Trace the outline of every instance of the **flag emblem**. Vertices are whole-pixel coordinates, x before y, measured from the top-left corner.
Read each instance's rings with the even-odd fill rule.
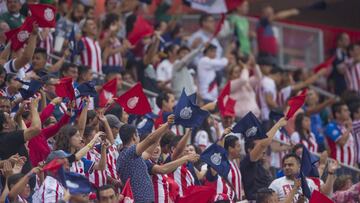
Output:
[[[66,183],[67,187],[73,188],[74,189],[79,188],[79,185],[69,180],[66,180]]]
[[[180,117],[183,119],[190,119],[192,115],[192,111],[190,107],[184,107],[180,112]]]
[[[124,199],[124,203],[132,203],[135,201],[129,197],[125,197]]]
[[[137,128],[143,128],[147,122],[149,120],[147,119],[143,119],[139,124],[138,122]]]
[[[212,163],[218,166],[221,164],[221,160],[222,158],[220,153],[214,153],[210,158]]]
[[[45,20],[49,21],[53,21],[54,19],[54,13],[52,9],[48,8],[46,10],[45,8],[44,15]]]
[[[29,35],[29,32],[25,30],[21,31],[17,34],[18,41],[19,40],[21,42],[23,42],[28,39]]]
[[[255,136],[257,132],[257,127],[254,126],[252,127],[247,130],[246,131],[245,133],[246,137],[249,137],[247,138]]]
[[[127,103],[128,108],[133,109],[135,108],[139,100],[139,97],[135,97],[137,96],[130,98]]]

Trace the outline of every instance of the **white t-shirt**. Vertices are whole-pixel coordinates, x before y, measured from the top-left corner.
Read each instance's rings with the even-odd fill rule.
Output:
[[[173,64],[167,59],[165,59],[159,64],[156,70],[156,74],[158,82],[159,81],[164,82],[168,81],[172,79],[173,69]]]
[[[274,180],[270,185],[269,188],[270,188],[275,191],[278,197],[279,201],[280,202],[284,201],[288,194],[289,196],[290,192],[294,186],[294,181],[289,179],[288,180],[285,176]],[[313,180],[306,178],[310,191],[318,190],[318,186],[315,184]],[[296,202],[298,199],[299,198],[299,194],[302,194],[302,191],[301,186],[294,198],[294,201],[292,202]],[[304,201],[307,202],[309,201]]]
[[[201,130],[197,132],[195,136],[194,143],[197,146],[202,146],[207,147],[212,144],[209,139],[209,136],[207,132],[203,130]]]
[[[228,64],[228,60],[226,58],[216,59],[212,59],[208,57],[205,56],[200,59],[198,65],[197,69],[198,69],[199,91],[202,98],[205,99],[212,101],[216,100],[218,96],[218,88],[216,84],[213,86],[211,85],[215,82],[216,72],[217,71],[224,69],[227,64]]]
[[[262,78],[261,83],[259,99],[260,99],[261,116],[262,120],[269,120],[269,117],[270,109],[267,104],[266,101],[266,94],[271,94],[272,96],[273,101],[276,102],[277,95],[277,91],[275,81],[269,77],[266,76]]]

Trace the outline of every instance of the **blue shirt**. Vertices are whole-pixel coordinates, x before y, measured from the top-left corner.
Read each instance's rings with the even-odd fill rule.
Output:
[[[121,180],[125,183],[130,177],[130,183],[134,197],[135,202],[139,203],[146,202],[154,202],[154,192],[153,185],[148,172],[148,168],[141,156],[136,154],[136,145],[132,145],[132,146],[124,148],[120,153],[117,162],[117,171],[120,175]]]
[[[312,114],[310,115],[311,127],[311,132],[315,135],[316,141],[319,144],[324,144],[323,126],[323,122],[321,118],[320,113],[315,113],[317,114]],[[306,105],[303,109],[306,111],[307,109]]]
[[[333,121],[329,123],[326,127],[325,132],[326,136],[332,140],[332,141],[336,142],[341,136],[341,127],[335,122]]]

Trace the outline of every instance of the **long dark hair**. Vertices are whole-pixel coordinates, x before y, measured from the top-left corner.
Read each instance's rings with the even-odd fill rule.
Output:
[[[63,150],[66,152],[71,152],[71,148],[70,141],[71,137],[72,137],[76,134],[78,130],[76,127],[69,124],[68,124],[64,126],[63,126],[57,134],[55,138],[56,142],[55,143],[55,149],[58,150]]]
[[[304,119],[306,118],[306,115],[304,113],[300,113],[296,116],[295,121],[295,129],[299,134],[300,136],[300,140],[304,140],[311,146],[312,144],[309,139],[310,134],[310,130],[308,131],[305,129],[304,129],[302,124]]]

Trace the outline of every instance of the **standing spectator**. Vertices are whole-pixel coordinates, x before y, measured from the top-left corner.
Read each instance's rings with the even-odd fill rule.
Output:
[[[350,117],[350,113],[347,105],[343,102],[339,102],[332,105],[332,110],[334,121],[330,122],[326,127],[325,132],[326,137],[330,150],[330,157],[342,163],[352,166],[355,164],[355,149],[356,151],[355,141],[352,132],[353,128],[352,127],[352,122]]]
[[[360,74],[360,42],[358,42],[349,46],[349,54],[351,58],[350,58],[346,61],[340,65],[338,67],[339,71],[345,76],[347,86],[347,90],[351,90],[355,91],[359,93],[360,89],[360,78],[359,80]]]
[[[336,94],[341,96],[341,93],[342,95],[344,89],[346,89],[346,83],[344,75],[338,70],[338,66],[342,63],[347,60],[348,56],[347,50],[349,45],[350,45],[350,38],[348,34],[346,33],[340,33],[337,37],[336,42],[337,46],[335,52],[335,59],[333,63],[333,68],[329,80],[330,78],[330,85],[335,93]]]
[[[175,106],[175,96],[171,93],[160,93],[156,99],[156,104],[160,109],[159,114],[158,112],[158,117],[155,121],[154,125],[155,129],[159,128],[161,124],[163,124],[164,123],[163,116],[164,113],[169,113],[173,111],[173,107]]]
[[[318,152],[318,145],[316,142],[315,136],[311,131],[311,122],[309,117],[307,117],[304,113],[300,113],[296,115],[295,122],[295,131],[291,136],[291,143],[295,145],[300,143],[304,145],[309,151],[309,152],[316,153]]]
[[[251,54],[251,50],[250,33],[249,21],[248,20],[245,16],[248,14],[249,10],[249,3],[247,0],[242,2],[242,4],[238,6],[234,12],[229,18],[230,23],[234,28],[235,32],[238,42],[240,45],[240,50],[242,55],[244,55],[248,56]]]
[[[102,56],[101,58],[102,52],[99,43],[96,39],[97,33],[97,27],[95,21],[92,19],[84,19],[82,22],[82,26],[80,26],[82,30],[83,34],[83,36],[81,39],[83,45],[83,49],[81,53],[81,60],[82,64],[89,67],[93,73],[100,74],[102,73]]]
[[[276,59],[278,56],[279,51],[278,44],[275,34],[274,28],[272,23],[277,20],[279,20],[287,18],[299,14],[299,11],[296,9],[292,9],[281,11],[274,13],[274,9],[270,6],[265,6],[262,10],[262,14],[260,19],[257,25],[256,30],[259,54],[258,55],[259,59],[265,57],[269,57],[274,58],[276,62],[277,61]]]
[[[158,66],[156,70],[156,74],[159,88],[163,91],[171,91],[172,87],[171,86],[171,82],[173,75],[173,68],[174,64],[177,59],[177,54],[179,47],[178,45],[172,44],[165,48],[166,59],[163,60]]]
[[[139,142],[139,137],[137,134],[135,127],[127,124],[123,125],[120,129],[120,135],[124,145],[124,148],[120,152],[119,157],[117,163],[117,171],[120,175],[122,182],[126,182],[130,177],[130,183],[134,197],[135,202],[154,202],[154,190],[148,171],[147,167],[142,156],[143,152],[160,140],[163,135],[169,127],[174,121],[174,116],[170,115],[168,118],[168,122],[146,137],[143,141]]]
[[[6,22],[9,25],[10,29],[14,29],[20,27],[24,21],[25,19],[25,17],[21,14],[20,13],[21,5],[20,0],[6,0],[6,4],[7,8],[8,11],[3,14],[2,14],[0,18]]]
[[[218,71],[223,70],[228,63],[228,59],[224,57],[222,58],[216,58],[216,54],[217,48],[215,45],[210,44],[209,46],[205,48],[204,53],[204,55],[199,61],[197,69],[199,71],[197,72],[199,84],[199,91],[200,95],[204,102],[205,103],[207,103],[212,102],[216,100],[218,96],[218,86],[217,82],[216,71]]]
[[[215,21],[214,17],[208,14],[202,14],[200,17],[199,22],[200,28],[198,31],[191,35],[190,39],[188,41],[188,46],[192,49],[198,48],[201,44],[210,43],[217,47],[216,51],[215,58],[220,59],[223,55],[223,49],[218,39],[216,38],[212,38],[213,35],[215,30]],[[195,60],[195,64],[199,63],[200,57],[201,56],[198,56]]]

